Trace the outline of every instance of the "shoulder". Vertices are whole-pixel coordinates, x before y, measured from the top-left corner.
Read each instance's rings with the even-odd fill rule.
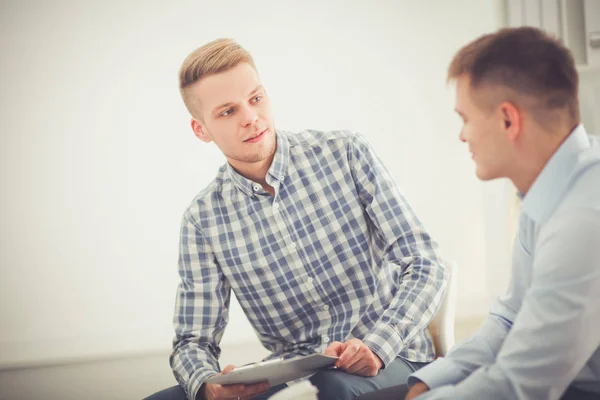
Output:
[[[326,147],[331,148],[344,148],[358,141],[364,141],[364,139],[360,133],[347,130],[332,130],[326,131],[310,129],[294,133],[286,132],[282,132],[286,137],[290,143],[290,147],[294,147],[313,148],[318,147],[322,148]]]
[[[211,211],[223,196],[223,192],[231,182],[227,172],[226,164],[219,168],[217,174],[213,180],[193,198],[184,211],[184,219],[187,219],[191,223],[199,227],[201,220],[206,218]]]
[[[563,199],[557,208],[554,214],[561,214],[580,211],[600,212],[600,152],[594,151],[588,151],[580,155],[578,163],[571,176],[570,182],[563,195]]]

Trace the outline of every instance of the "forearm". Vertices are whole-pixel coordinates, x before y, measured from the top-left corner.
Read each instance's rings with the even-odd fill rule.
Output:
[[[551,222],[541,228],[536,243],[532,282],[504,341],[493,363],[478,369],[454,387],[441,388],[439,393],[431,393],[433,399],[452,398],[475,399],[483,397],[498,399],[558,399],[576,377],[600,346],[600,304],[596,301],[600,288],[600,272],[597,267],[600,261],[600,213],[576,211],[555,216]]]
[[[441,304],[450,275],[437,253],[437,244],[431,237],[396,185],[389,173],[363,137],[356,135],[349,144],[348,155],[355,185],[373,231],[373,261],[378,267],[380,286],[392,285],[395,296],[391,298],[377,324],[365,338],[365,342],[376,352],[385,364],[390,362],[406,344],[411,342],[419,333],[426,329]]]
[[[399,262],[404,265],[390,264],[386,267],[396,276],[401,277],[401,281],[393,283],[398,286],[395,295],[375,326],[369,334],[365,336],[364,341],[382,360],[386,364],[394,359],[404,345],[414,339],[419,333],[427,328],[438,309],[443,299],[449,278],[449,271],[434,255],[430,257],[417,256],[410,258],[405,258]]]
[[[440,358],[433,363],[423,368],[410,376],[408,382],[411,387],[417,382],[424,382],[431,389],[450,384],[456,384],[464,380],[479,368],[493,364],[510,328],[510,324],[506,319],[495,313],[501,305],[497,304],[482,325],[472,337],[462,344],[455,346],[445,358]]]
[[[209,242],[203,237],[198,226],[187,212],[183,220],[180,238],[180,252],[178,270],[181,279],[177,292],[174,317],[175,332],[176,336],[170,361],[175,377],[186,392],[189,399],[195,399],[202,384],[208,377],[219,372],[218,358],[220,354],[219,343],[227,323],[230,287],[215,262]]]

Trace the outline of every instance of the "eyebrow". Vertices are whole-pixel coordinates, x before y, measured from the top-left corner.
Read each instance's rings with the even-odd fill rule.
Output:
[[[233,106],[234,104],[230,102],[226,102],[228,103],[224,103],[213,108],[213,112],[216,112],[221,109],[224,108]],[[251,91],[248,95],[249,96],[250,96],[263,89],[263,85],[259,85]]]
[[[262,85],[258,85],[255,89],[250,92],[249,95],[250,96],[263,89],[263,86]]]

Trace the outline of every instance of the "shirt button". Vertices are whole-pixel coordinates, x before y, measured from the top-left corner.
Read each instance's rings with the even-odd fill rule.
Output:
[[[324,338],[323,336],[323,342],[325,343],[329,343],[330,340],[329,337],[325,336]]]
[[[291,243],[290,247],[293,249],[296,249],[297,246],[296,243]]]
[[[279,204],[278,203],[274,203],[273,205],[274,209],[278,210],[277,209],[279,208]]]
[[[260,186],[258,185],[254,185],[253,187],[254,191],[258,191],[260,190]]]
[[[311,278],[310,276],[307,280],[307,283],[312,284],[313,280],[312,276]]]
[[[326,304],[322,306],[323,310],[328,310],[329,308],[330,307]]]
[[[280,174],[279,179],[281,182],[284,178],[284,176],[282,175],[281,176]]]

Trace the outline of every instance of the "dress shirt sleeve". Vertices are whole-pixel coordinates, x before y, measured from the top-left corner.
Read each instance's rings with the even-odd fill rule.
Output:
[[[540,228],[539,237],[535,247],[532,284],[524,299],[521,309],[494,363],[480,368],[459,384],[441,387],[422,396],[418,399],[479,399],[483,398],[504,399],[559,399],[596,350],[600,345],[600,303],[597,299],[600,292],[600,212],[588,210],[562,212]]]
[[[356,188],[375,235],[375,259],[383,265],[391,266],[397,271],[394,275],[397,280],[397,294],[386,311],[381,316],[374,329],[366,335],[363,341],[386,365],[395,358],[402,348],[404,343],[408,343],[422,330],[426,329],[440,306],[450,274],[439,258],[436,251],[437,246],[398,189],[385,167],[375,154],[369,144],[359,135],[355,135],[349,146],[348,156]]]
[[[411,387],[417,382],[422,381],[432,389],[451,384],[456,384],[464,380],[473,372],[481,367],[493,364],[511,326],[515,313],[505,304],[504,299],[511,296],[510,290],[503,298],[499,299],[492,308],[489,315],[472,337],[464,342],[453,347],[446,357],[440,358],[409,376],[408,383]]]
[[[215,374],[220,370],[218,360],[220,353],[219,344],[228,320],[228,312],[231,289],[215,261],[209,244],[187,211],[181,225],[178,269],[180,280],[177,290],[174,318],[175,335],[170,363],[176,378],[186,392],[189,399],[195,399],[202,384],[208,377]]]

